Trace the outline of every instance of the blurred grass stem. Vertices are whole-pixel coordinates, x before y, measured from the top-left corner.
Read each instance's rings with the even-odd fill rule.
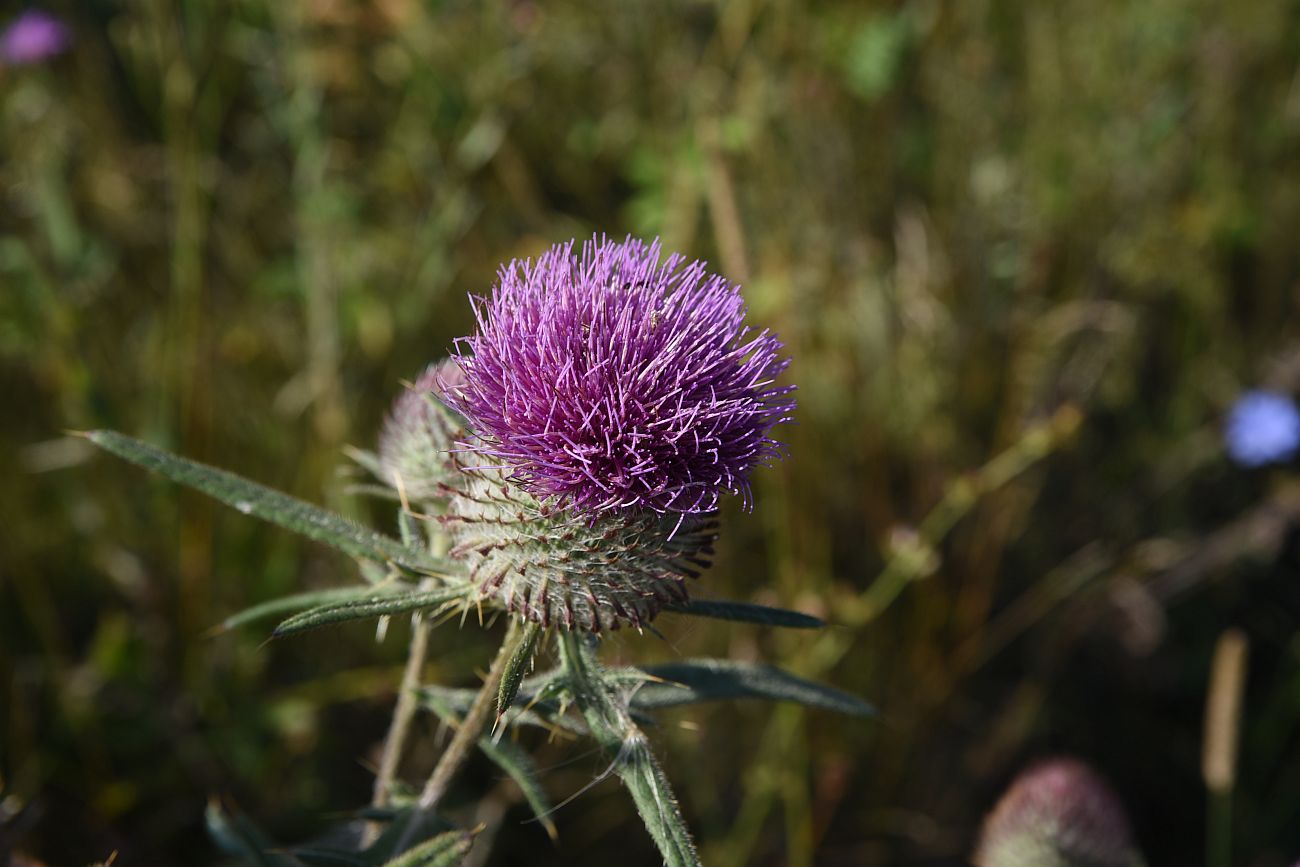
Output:
[[[1202,771],[1208,794],[1207,813],[1207,867],[1231,867],[1231,852],[1232,793],[1234,789],[1242,708],[1247,667],[1248,642],[1241,630],[1231,629],[1222,634],[1215,648],[1206,703]]]
[[[372,806],[380,809],[389,803],[392,784],[406,744],[411,724],[417,709],[416,691],[421,684],[421,674],[426,660],[430,627],[429,621],[418,613],[412,617],[412,632],[409,651],[390,727],[386,737],[372,796]],[[369,823],[364,836],[364,845],[370,845],[377,837],[381,827],[376,823]]]
[[[714,233],[724,271],[741,284],[747,284],[751,277],[749,256],[746,247],[745,234],[730,172],[722,151],[721,136],[716,123],[703,123],[700,130],[700,136],[707,158],[707,200]]]
[[[913,533],[899,533],[890,541],[894,549],[879,576],[860,596],[837,603],[838,620],[845,625],[859,628],[871,622],[887,610],[909,584],[933,574],[941,564],[937,549],[956,524],[976,507],[982,497],[997,490],[1037,464],[1074,436],[1083,420],[1078,407],[1068,403],[1057,410],[1051,418],[1026,430],[1019,440],[971,474],[954,482]],[[711,854],[710,863],[745,865],[787,778],[781,767],[802,727],[805,712],[801,707],[782,708],[769,722],[758,755],[763,757],[752,766],[747,779],[746,794],[730,834]],[[803,677],[820,677],[840,663],[850,651],[859,635],[851,630],[830,630],[821,635],[791,668]]]
[[[210,235],[210,186],[205,177],[204,157],[211,151],[220,112],[220,94],[213,86],[201,86],[184,34],[212,25],[211,21],[157,4],[155,37],[160,48],[163,108],[162,123],[167,175],[171,196],[169,264],[170,289],[162,341],[160,370],[171,372],[159,379],[156,426],[168,439],[185,445],[184,451],[204,457],[213,422],[209,375],[207,329],[204,319],[205,293],[204,258]],[[181,589],[177,602],[179,620],[189,630],[198,631],[210,612],[213,532],[212,507],[200,497],[182,493],[178,539]],[[193,676],[202,679],[195,657]]]
[[[495,705],[499,685],[506,666],[523,640],[524,632],[517,621],[512,618],[505,638],[472,704],[427,781],[396,849],[402,852],[411,841],[411,837],[435,809],[445,795],[452,779],[472,753],[473,747],[486,727]]]
[[[898,534],[891,542],[892,551],[884,569],[859,600],[845,620],[857,626],[872,621],[888,608],[909,583],[929,576],[939,569],[940,560],[937,549],[956,524],[976,506],[981,498],[1001,488],[1053,452],[1074,435],[1083,419],[1077,407],[1068,404],[1063,406],[1046,422],[1030,428],[1018,441],[992,459],[974,473],[956,480],[924,519],[915,534]]]
[[[426,661],[431,623],[418,613],[411,620],[412,630],[408,656],[388,733],[385,740],[372,797],[372,806],[378,808],[386,806],[390,799],[390,791],[408,739],[411,723],[418,709],[416,690],[421,686],[421,675]],[[428,537],[429,551],[436,556],[444,555],[449,544],[446,534],[434,533]],[[404,543],[414,545],[419,534],[412,521],[402,520],[399,525]],[[369,823],[362,838],[366,846],[374,842],[382,829],[378,823]],[[420,586],[421,591],[434,589],[436,582],[427,578]],[[403,517],[409,515],[409,507],[404,502]]]
[[[280,120],[295,146],[293,172],[296,265],[303,295],[307,357],[304,370],[281,392],[280,406],[293,412],[311,405],[316,432],[327,442],[335,445],[346,435],[347,419],[340,388],[339,291],[334,251],[339,247],[333,203],[336,193],[329,175],[330,145],[324,126],[322,88],[311,59],[310,46],[301,13],[292,3],[279,9],[279,29],[286,34],[290,50],[289,76],[293,83],[293,94]]]

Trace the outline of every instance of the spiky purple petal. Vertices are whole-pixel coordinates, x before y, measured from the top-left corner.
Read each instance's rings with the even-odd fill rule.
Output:
[[[716,509],[721,492],[737,493],[749,503],[749,472],[780,453],[780,445],[768,435],[774,425],[789,420],[794,404],[790,388],[774,382],[788,364],[775,335],[747,327],[739,287],[676,254],[661,261],[661,247],[630,238],[624,241],[592,240],[575,253],[572,242],[552,248],[536,260],[514,261],[502,269],[489,299],[473,299],[478,333],[458,341],[456,351],[466,381],[449,400],[474,423],[478,439],[469,445],[486,460],[509,468],[513,479],[538,496],[554,496],[581,513],[638,507],[658,512],[701,513]]]

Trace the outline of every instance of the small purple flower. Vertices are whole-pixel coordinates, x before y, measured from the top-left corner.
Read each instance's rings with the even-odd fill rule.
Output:
[[[1246,393],[1238,399],[1228,414],[1225,433],[1227,450],[1232,459],[1243,466],[1254,467],[1290,459],[1300,448],[1300,410],[1288,395],[1264,390],[1254,390]]]
[[[0,36],[0,60],[12,65],[25,65],[38,63],[64,52],[72,40],[70,31],[59,19],[44,11],[32,9],[22,13]]]
[[[660,246],[629,238],[619,243],[603,238],[585,243],[578,254],[572,242],[551,248],[537,260],[514,261],[500,270],[490,298],[473,299],[479,332],[457,341],[456,350],[466,381],[449,399],[473,424],[478,438],[470,447],[509,471],[513,479],[535,495],[557,497],[574,509],[588,513],[628,507],[678,513],[712,512],[724,491],[741,495],[749,503],[749,472],[780,454],[781,445],[768,436],[772,426],[789,420],[795,405],[790,388],[774,382],[789,362],[779,354],[783,344],[772,334],[745,326],[745,306],[737,286],[676,254],[662,261]]]

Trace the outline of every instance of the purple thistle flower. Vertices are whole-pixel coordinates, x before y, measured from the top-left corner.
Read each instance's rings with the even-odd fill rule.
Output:
[[[772,426],[789,420],[795,405],[790,387],[774,384],[789,362],[779,355],[783,345],[773,334],[744,326],[745,307],[737,286],[676,254],[661,262],[661,246],[632,239],[617,242],[602,238],[585,243],[579,255],[571,242],[551,248],[537,260],[514,261],[500,270],[490,298],[473,300],[479,332],[455,344],[466,382],[449,400],[475,424],[477,439],[470,448],[507,469],[515,481],[538,496],[554,496],[582,513],[632,507],[661,512],[698,513],[713,511],[723,490],[750,499],[749,472],[780,454],[782,446],[768,436]]]
[[[57,55],[66,50],[71,41],[71,33],[59,19],[48,13],[33,9],[25,12],[12,22],[0,37],[0,59],[11,65],[27,65],[37,63]]]
[[[1238,399],[1228,414],[1225,432],[1227,450],[1232,459],[1243,466],[1254,467],[1290,459],[1300,448],[1300,410],[1289,396],[1276,392],[1261,390],[1248,391]]]

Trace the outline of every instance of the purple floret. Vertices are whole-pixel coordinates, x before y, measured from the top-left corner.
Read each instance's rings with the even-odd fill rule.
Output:
[[[622,243],[604,239],[587,242],[577,254],[572,242],[551,248],[537,260],[514,261],[501,270],[490,298],[473,299],[479,332],[456,343],[466,382],[450,399],[473,423],[479,439],[468,445],[487,459],[510,470],[514,480],[536,494],[556,497],[575,509],[588,512],[629,507],[664,512],[697,513],[715,510],[722,491],[740,494],[749,505],[749,472],[780,454],[782,446],[768,436],[772,426],[789,420],[795,405],[791,387],[774,383],[789,361],[779,355],[783,345],[773,334],[744,326],[745,306],[737,286],[676,254],[661,262],[661,247],[629,238]]]
[[[66,50],[71,40],[71,35],[67,27],[56,17],[40,10],[29,10],[13,21],[0,37],[0,60],[13,65],[23,65],[37,63],[59,54]]]

